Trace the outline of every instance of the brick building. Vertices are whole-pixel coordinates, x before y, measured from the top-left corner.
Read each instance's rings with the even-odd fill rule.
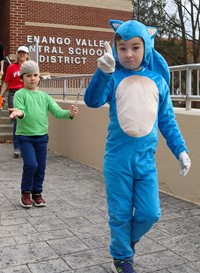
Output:
[[[52,76],[57,75],[84,74],[89,74],[94,72],[96,68],[96,60],[103,52],[103,44],[105,40],[112,40],[113,36],[113,32],[109,24],[109,19],[118,19],[124,21],[128,20],[132,18],[132,9],[131,0],[62,0],[1,0],[0,35],[0,40],[4,45],[6,54],[12,61],[15,57],[15,53],[18,46],[32,43],[36,37],[39,42],[39,59],[40,67],[42,72],[49,72]]]

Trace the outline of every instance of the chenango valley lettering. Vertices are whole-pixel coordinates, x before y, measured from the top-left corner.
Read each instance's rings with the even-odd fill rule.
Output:
[[[30,53],[34,53],[36,51],[35,44],[36,38],[38,43],[39,61],[41,63],[47,62],[50,63],[55,63],[74,64],[78,65],[87,63],[89,57],[94,56],[99,57],[103,55],[104,51],[104,44],[105,40],[95,40],[88,39],[76,38],[64,37],[66,38],[58,37],[35,36],[27,35],[27,42],[29,46]]]

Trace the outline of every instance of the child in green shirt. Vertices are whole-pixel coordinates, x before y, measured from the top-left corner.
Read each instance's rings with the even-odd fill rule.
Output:
[[[38,207],[46,206],[46,204],[41,194],[43,190],[43,183],[45,174],[48,137],[48,111],[55,117],[59,119],[73,119],[78,114],[78,110],[77,106],[72,105],[69,110],[64,110],[45,92],[38,90],[38,84],[40,80],[40,74],[38,64],[31,60],[22,63],[20,70],[20,79],[24,82],[24,87],[16,92],[14,99],[14,108],[9,108],[9,111],[11,111],[10,118],[17,118],[17,126],[16,133],[20,147],[23,160],[23,168],[21,184],[21,197],[20,202],[23,207],[30,208],[33,204]]]

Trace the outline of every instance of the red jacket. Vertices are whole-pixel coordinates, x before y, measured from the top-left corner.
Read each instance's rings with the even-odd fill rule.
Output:
[[[24,86],[23,82],[20,81],[19,73],[20,71],[20,65],[17,63],[15,63],[8,66],[5,77],[4,82],[9,83],[8,89],[10,90],[14,89],[18,89],[16,90],[23,88]]]

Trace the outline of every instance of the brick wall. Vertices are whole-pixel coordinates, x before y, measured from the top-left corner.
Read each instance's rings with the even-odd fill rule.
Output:
[[[108,28],[108,19],[115,19],[126,20],[131,18],[131,11],[129,12],[107,9],[95,8],[91,7],[79,6],[55,3],[42,2],[28,1],[28,16],[27,20],[34,22],[39,22],[52,24],[75,25],[80,26],[101,27]]]
[[[1,0],[0,9],[0,41],[4,46],[7,55],[10,51],[10,43],[9,45],[10,39],[10,0]]]
[[[79,74],[87,74],[94,73],[96,66],[96,60],[103,51],[103,41],[108,40],[112,41],[113,35],[109,23],[109,19],[117,19],[125,21],[131,19],[131,12],[108,9],[81,6],[58,3],[50,3],[41,1],[21,0],[1,0],[3,3],[3,9],[10,9],[9,16],[6,23],[9,27],[9,39],[6,33],[7,25],[0,35],[6,42],[6,51],[10,54],[15,54],[16,50],[18,46],[34,40],[34,36],[39,37],[40,53],[40,68],[42,72],[48,72],[52,75]],[[55,39],[55,43],[51,42],[48,39]]]
[[[25,22],[27,11],[27,0],[10,0],[10,29],[9,27],[10,35],[10,51],[13,52],[13,51],[16,52],[16,48],[19,47],[17,46],[23,44],[26,38]]]

